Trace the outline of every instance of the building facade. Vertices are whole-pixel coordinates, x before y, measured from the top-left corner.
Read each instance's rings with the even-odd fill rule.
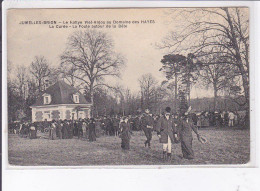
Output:
[[[68,119],[66,120],[73,119],[79,119],[90,118],[91,112],[91,103],[87,102],[84,96],[75,88],[67,84],[63,81],[58,81],[58,82],[46,89],[38,98],[35,103],[31,106],[32,112],[32,122],[42,121],[47,120],[47,121],[56,120],[63,119],[61,120]]]

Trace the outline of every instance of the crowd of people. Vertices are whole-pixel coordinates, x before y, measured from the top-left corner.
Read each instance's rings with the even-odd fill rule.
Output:
[[[88,140],[91,142],[96,141],[97,137],[106,135],[109,136],[115,136],[121,138],[121,146],[123,150],[130,150],[130,141],[133,131],[137,131],[141,130],[144,132],[146,139],[144,143],[145,147],[151,148],[151,143],[153,132],[156,132],[159,139],[162,144],[163,156],[164,159],[171,159],[172,144],[176,144],[181,143],[183,157],[187,159],[194,159],[194,154],[192,148],[192,131],[194,131],[199,141],[205,143],[206,139],[198,134],[198,127],[202,125],[204,119],[208,119],[208,125],[229,126],[233,126],[236,119],[236,116],[231,112],[203,112],[197,115],[188,111],[178,114],[171,114],[171,107],[167,107],[162,115],[155,115],[151,114],[149,109],[146,109],[143,114],[136,116],[115,116],[109,117],[105,116],[101,118],[96,118],[73,120],[57,120],[29,123],[30,122],[14,123],[10,124],[10,128],[12,133],[18,134],[22,137],[28,137],[31,139],[36,139],[39,132],[47,134],[50,140],[59,139],[71,139],[75,137]]]

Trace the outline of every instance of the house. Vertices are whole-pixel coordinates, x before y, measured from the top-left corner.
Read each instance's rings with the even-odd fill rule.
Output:
[[[32,112],[32,122],[41,121],[48,120],[46,121],[56,120],[63,119],[61,120],[68,119],[90,118],[91,104],[87,102],[82,93],[79,92],[76,88],[71,86],[67,84],[63,81],[58,81],[58,82],[46,89],[38,98],[35,103],[31,106]]]

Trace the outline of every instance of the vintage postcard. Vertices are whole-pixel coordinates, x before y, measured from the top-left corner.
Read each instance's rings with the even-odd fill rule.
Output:
[[[111,166],[142,165],[233,165],[247,166],[250,162],[250,122],[249,37],[249,7],[225,7],[203,8],[139,8],[29,9],[24,8],[7,10],[7,51],[8,161],[10,166]]]

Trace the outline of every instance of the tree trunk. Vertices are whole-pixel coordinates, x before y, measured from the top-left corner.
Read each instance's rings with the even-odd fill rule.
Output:
[[[90,95],[91,109],[90,113],[91,117],[93,117],[93,113],[94,103],[94,94],[93,83],[91,83],[90,86]]]
[[[234,28],[230,14],[228,8],[223,9],[225,10],[227,17],[228,22],[230,27],[231,37],[230,35],[230,40],[232,41],[236,54],[235,58],[237,62],[238,67],[240,71],[242,78],[244,91],[244,95],[247,103],[246,103],[249,110],[249,81],[247,75],[248,77],[248,71],[244,68],[243,63],[241,56],[241,55],[235,33]]]
[[[38,84],[39,82],[38,86],[39,94],[41,93],[41,79],[39,79]]]
[[[178,95],[178,91],[177,78],[177,73],[175,73],[175,113],[177,113],[177,109],[178,105],[177,106]]]
[[[213,84],[214,92],[214,99],[213,110],[216,111],[217,99],[217,95],[218,91],[216,83]]]

